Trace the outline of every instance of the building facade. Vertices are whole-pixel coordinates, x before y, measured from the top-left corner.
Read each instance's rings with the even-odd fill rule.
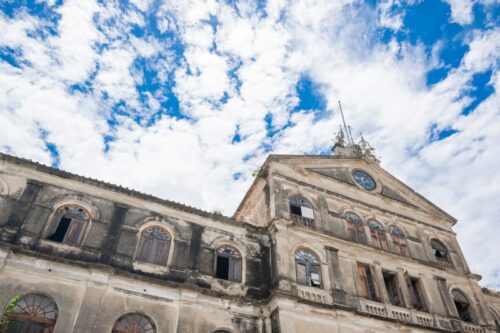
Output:
[[[365,142],[348,145],[339,137],[332,156],[270,155],[232,218],[169,201],[4,154],[0,154],[0,305],[5,311],[9,303],[15,305],[0,332],[59,333],[174,333],[297,333],[458,332],[477,333],[500,332],[500,294],[479,287],[480,277],[470,271],[452,228],[456,220],[381,168]]]

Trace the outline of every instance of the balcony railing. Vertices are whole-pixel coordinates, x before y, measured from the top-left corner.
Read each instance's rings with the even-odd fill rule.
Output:
[[[449,268],[454,269],[454,266],[452,262],[447,259],[438,257],[435,257],[437,262],[439,266],[445,268]]]
[[[297,215],[293,214],[291,214],[291,218],[294,223],[294,224],[308,228],[315,230],[316,229],[315,225],[315,221],[312,219]]]

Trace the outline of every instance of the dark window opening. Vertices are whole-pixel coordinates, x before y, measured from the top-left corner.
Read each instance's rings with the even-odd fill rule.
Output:
[[[384,285],[385,285],[389,299],[389,302],[393,305],[398,306],[402,306],[401,296],[401,292],[399,287],[397,275],[395,273],[387,272],[383,272]]]
[[[217,259],[217,266],[216,277],[221,279],[228,280],[229,278],[229,258],[227,257],[218,256]]]
[[[242,278],[242,260],[241,256],[238,251],[230,247],[218,248],[217,253],[216,262],[215,277],[220,279],[227,280],[235,282],[241,282]]]
[[[410,306],[415,309],[420,311],[424,311],[426,312],[428,311],[423,301],[423,293],[421,288],[421,284],[418,278],[410,277],[410,276],[406,274],[405,279],[406,277],[407,286],[409,291],[410,297]]]
[[[295,215],[302,216],[302,212],[300,207],[292,205],[290,206],[291,212],[291,213]]]
[[[57,242],[63,242],[70,224],[71,223],[71,219],[70,218],[62,217],[59,223],[55,232],[46,239]]]
[[[358,263],[358,276],[360,283],[360,296],[363,297],[368,298],[372,300],[378,301],[378,296],[375,281],[370,266],[362,263]]]
[[[473,323],[473,317],[471,311],[471,307],[469,302],[465,296],[460,292],[457,290],[453,290],[452,292],[453,300],[460,318],[462,321],[469,322]]]

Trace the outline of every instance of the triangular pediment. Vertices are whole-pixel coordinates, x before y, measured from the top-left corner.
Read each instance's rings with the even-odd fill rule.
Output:
[[[351,185],[356,186],[356,184],[350,174],[348,167],[333,167],[329,168],[306,168],[307,170],[315,172],[327,177],[333,178],[334,179]],[[411,204],[403,195],[399,194],[396,190],[392,189],[389,185],[381,184],[381,187],[379,193],[382,196],[407,204]]]
[[[329,180],[349,186],[357,192],[359,196],[369,195],[373,195],[385,200],[389,200],[395,202],[421,210],[449,221],[453,223],[457,221],[454,218],[385,170],[376,162],[368,161],[362,158],[344,158],[336,156],[310,156],[276,155],[275,160],[289,165],[301,173],[307,172]],[[373,191],[367,191],[357,185],[351,172],[356,169],[362,169],[375,179],[377,186]]]

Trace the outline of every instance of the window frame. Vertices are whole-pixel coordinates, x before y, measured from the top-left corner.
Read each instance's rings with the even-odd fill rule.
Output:
[[[476,323],[475,311],[469,297],[462,290],[458,288],[453,288],[450,292],[451,297],[458,315],[461,321],[469,323]],[[467,304],[467,305],[466,309],[462,310],[462,311],[458,308],[457,303]],[[466,303],[456,300],[455,295],[456,294],[457,294],[464,299],[465,299]],[[465,318],[466,314],[470,317],[469,318]],[[467,313],[464,313],[465,310]]]
[[[405,281],[407,285],[407,290],[408,288],[410,298],[409,302],[410,302],[409,306],[418,311],[429,312],[428,303],[426,299],[421,279],[410,275],[405,271]]]
[[[144,320],[145,320],[147,325],[148,323],[151,327],[151,329],[147,329],[144,333],[157,333],[158,331],[156,323],[153,321],[151,317],[140,312],[129,312],[121,315],[114,321],[111,333],[126,333],[128,332],[123,330],[119,330],[116,327],[119,322],[128,316],[141,316],[143,321]]]
[[[244,283],[244,268],[245,262],[244,257],[241,251],[235,246],[231,244],[221,244],[216,247],[215,251],[214,262],[214,266],[213,277],[219,279],[239,283]],[[228,258],[228,265],[227,269],[228,271],[227,275],[228,275],[227,279],[218,276],[218,265],[219,257]],[[230,249],[238,255],[232,255],[219,252],[226,248]],[[239,269],[235,269],[235,264],[237,268],[239,264]]]
[[[430,246],[434,253],[433,253],[435,261],[441,266],[444,267],[450,268],[454,268],[454,264],[451,258],[450,251],[448,247],[440,240],[436,238],[434,238],[430,240]],[[438,256],[437,254],[440,252],[444,252],[444,255]]]
[[[409,251],[407,243],[406,236],[403,230],[403,229],[398,226],[392,224],[389,228],[389,232],[391,236],[393,252],[407,257],[410,257]],[[398,230],[397,232],[395,231]]]
[[[297,284],[320,289],[324,289],[324,284],[321,269],[321,262],[319,256],[313,251],[306,248],[298,248],[294,253],[294,261],[296,276],[296,280]],[[300,253],[304,253],[313,258],[313,260],[305,260],[298,257]],[[304,273],[303,274],[304,276],[299,275],[299,264],[303,269]],[[312,274],[318,274],[318,280],[313,279]],[[317,281],[320,283],[318,285],[314,285],[312,281]]]
[[[367,244],[365,230],[363,221],[361,217],[357,214],[351,211],[346,211],[343,215],[346,222],[347,235],[349,239],[355,242],[363,244]],[[348,216],[356,216],[356,221],[348,218]]]
[[[380,291],[378,286],[378,282],[374,271],[372,265],[360,262],[357,262],[357,276],[359,284],[358,292],[359,296],[370,300],[380,302]]]
[[[59,244],[63,244],[68,246],[79,247],[84,243],[85,238],[88,233],[93,217],[88,208],[79,203],[72,202],[59,205],[54,210],[47,224],[44,234],[43,240]],[[57,231],[60,226],[63,219],[69,219],[68,225],[61,240],[50,239],[50,237],[56,235]],[[77,218],[74,214],[65,212],[71,210],[76,210],[84,214],[84,218]],[[76,240],[73,240],[75,230],[79,230],[79,234],[77,235]]]
[[[21,296],[17,304],[7,321],[4,329],[7,332],[11,323],[14,322],[19,321],[25,324],[41,325],[45,326],[43,331],[47,333],[52,333],[59,317],[59,310],[57,304],[53,298],[44,294],[35,292],[30,292]],[[39,311],[35,309],[35,302],[28,303],[27,298],[34,297],[34,302],[37,298],[48,304],[42,308],[52,307],[52,311],[44,311],[43,315],[40,315]],[[16,309],[20,308],[24,301],[28,307],[24,308],[29,311],[36,311],[37,313],[16,312]],[[53,318],[47,317],[47,313],[52,313]]]
[[[139,235],[139,240],[137,244],[134,260],[144,263],[159,266],[167,267],[170,261],[171,254],[173,246],[173,241],[174,237],[170,230],[160,225],[154,224],[152,225],[148,225],[141,229]],[[163,260],[157,260],[158,254],[157,252],[151,260],[147,259],[148,255],[143,258],[142,251],[144,251],[143,246],[145,246],[146,238],[142,236],[148,231],[154,229],[158,229],[168,236],[168,240],[164,240],[166,245],[164,251],[164,253]],[[160,247],[162,240],[157,238],[152,237],[152,242],[151,247]],[[148,256],[153,256],[152,252]]]
[[[370,231],[370,236],[372,241],[372,245],[378,248],[385,250],[389,250],[388,242],[386,232],[382,225],[378,220],[374,219],[368,219],[367,222],[368,227]]]
[[[302,196],[298,195],[293,195],[289,197],[288,203],[290,214],[290,219],[296,223],[303,226],[308,228],[315,229],[316,227],[316,220],[315,211],[313,205],[307,199]],[[303,215],[303,208],[311,209],[312,218]],[[300,215],[292,211],[294,211],[293,207],[300,210]],[[298,202],[293,202],[296,200]]]

